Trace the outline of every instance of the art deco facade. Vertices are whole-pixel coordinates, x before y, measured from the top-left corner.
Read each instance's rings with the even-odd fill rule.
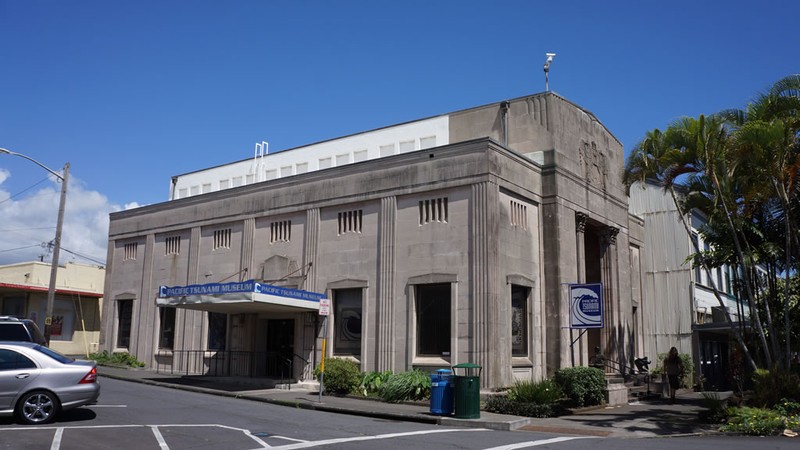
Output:
[[[469,361],[483,366],[482,383],[485,387],[505,386],[520,378],[540,378],[568,365],[585,363],[598,345],[610,360],[631,362],[642,342],[639,257],[643,238],[642,221],[630,216],[622,180],[623,146],[591,113],[553,93],[544,93],[415,121],[175,177],[168,202],[111,214],[102,348],[130,352],[151,366],[168,367],[190,353],[225,354],[229,361],[277,354],[292,361],[293,379],[308,378],[320,356],[324,328],[316,310],[265,304],[226,304],[222,299],[187,308],[156,308],[159,286],[180,286],[250,280],[326,294],[333,302],[328,330],[328,355],[356,359],[364,370],[435,369]],[[605,295],[606,327],[581,334],[568,329],[568,284],[602,281]],[[273,376],[268,363],[255,374]]]

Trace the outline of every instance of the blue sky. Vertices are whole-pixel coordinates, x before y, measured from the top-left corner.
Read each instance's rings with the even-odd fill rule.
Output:
[[[46,1],[0,0],[0,146],[32,157],[56,171],[69,161],[72,165],[63,244],[70,251],[104,262],[109,211],[166,200],[171,176],[250,157],[255,142],[265,140],[277,151],[357,132],[544,91],[544,53],[557,52],[550,74],[550,89],[593,112],[630,151],[647,130],[662,126],[679,117],[745,106],[754,95],[782,77],[800,71],[799,1],[559,1],[270,1]],[[20,158],[0,154],[0,264],[35,259],[44,252],[40,244],[53,238],[58,187],[36,166]],[[67,253],[63,258],[89,261]]]

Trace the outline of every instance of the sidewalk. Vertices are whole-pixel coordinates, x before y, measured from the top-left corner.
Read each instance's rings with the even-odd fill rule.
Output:
[[[536,431],[572,435],[633,438],[695,435],[715,432],[715,427],[698,423],[700,393],[688,392],[679,395],[676,404],[660,401],[633,403],[616,407],[605,407],[577,412],[573,415],[542,419],[497,414],[481,411],[479,419],[461,419],[431,415],[428,405],[402,403],[398,404],[387,403],[375,400],[346,397],[322,396],[321,403],[317,390],[295,389],[290,390],[269,388],[260,379],[240,378],[222,378],[160,374],[150,370],[121,368],[108,366],[98,366],[99,376],[173,388],[313,410],[456,427],[484,428],[498,430]]]

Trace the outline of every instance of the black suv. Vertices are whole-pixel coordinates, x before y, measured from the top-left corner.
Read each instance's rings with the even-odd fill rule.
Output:
[[[33,342],[42,345],[46,345],[45,337],[35,322],[29,319],[20,319],[15,317],[5,316],[0,316],[0,341],[18,341]]]

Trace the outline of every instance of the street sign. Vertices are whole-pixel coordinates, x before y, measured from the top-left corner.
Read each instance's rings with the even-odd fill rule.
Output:
[[[331,299],[323,298],[319,300],[319,315],[322,316],[326,316],[330,315],[330,300]]]

